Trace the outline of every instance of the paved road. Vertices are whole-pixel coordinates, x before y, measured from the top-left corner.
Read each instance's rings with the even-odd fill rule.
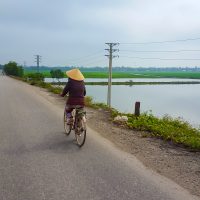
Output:
[[[184,199],[191,200],[196,197],[190,196],[188,192],[184,190],[174,183],[167,179],[158,175],[147,169],[138,161],[134,157],[115,148],[111,143],[104,139],[88,127],[88,135],[86,143],[84,147],[80,150],[74,143],[74,139],[73,135],[66,137],[63,133],[62,114],[63,116],[63,101],[56,99],[41,89],[33,87],[24,83],[4,76],[0,76],[0,200],[75,200],[79,199],[84,200],[129,200],[159,200]]]

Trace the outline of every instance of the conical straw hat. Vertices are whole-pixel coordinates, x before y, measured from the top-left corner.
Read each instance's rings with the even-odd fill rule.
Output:
[[[68,71],[67,70],[66,74],[69,78],[79,81],[80,81],[84,80],[84,76],[83,75],[80,71],[79,69],[73,69]]]

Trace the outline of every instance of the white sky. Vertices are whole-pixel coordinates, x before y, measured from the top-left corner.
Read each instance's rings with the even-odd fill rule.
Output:
[[[108,66],[108,59],[103,55],[107,54],[105,42],[119,42],[119,58],[113,59],[113,66],[121,66],[142,67],[155,66],[159,67],[200,66],[200,39],[165,43],[137,44],[123,44],[126,43],[140,43],[181,40],[192,38],[200,38],[200,0],[95,0],[27,0],[0,0],[0,64],[4,64],[12,60],[16,61],[20,64],[35,65],[34,60],[34,55],[38,54],[42,56],[42,61],[41,65],[52,66],[64,66],[68,65],[79,66]],[[179,51],[177,52],[157,52],[159,51]]]

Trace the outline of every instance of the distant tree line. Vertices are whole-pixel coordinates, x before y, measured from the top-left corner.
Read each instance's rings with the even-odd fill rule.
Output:
[[[3,67],[3,71],[4,71],[6,75],[10,75],[19,77],[23,77],[24,73],[24,71],[23,67],[18,65],[16,62],[12,61],[10,61],[10,62],[4,65]]]

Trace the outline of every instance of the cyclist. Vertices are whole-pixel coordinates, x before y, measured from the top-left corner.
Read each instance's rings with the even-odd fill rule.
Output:
[[[72,115],[71,113],[74,108],[77,107],[81,109],[85,108],[84,107],[84,97],[86,94],[86,90],[84,82],[84,77],[80,70],[76,68],[77,69],[73,69],[66,72],[66,74],[68,77],[68,81],[65,86],[61,94],[62,98],[63,97],[67,94],[69,94],[68,98],[66,102],[66,110],[67,122],[68,124],[71,123]]]

